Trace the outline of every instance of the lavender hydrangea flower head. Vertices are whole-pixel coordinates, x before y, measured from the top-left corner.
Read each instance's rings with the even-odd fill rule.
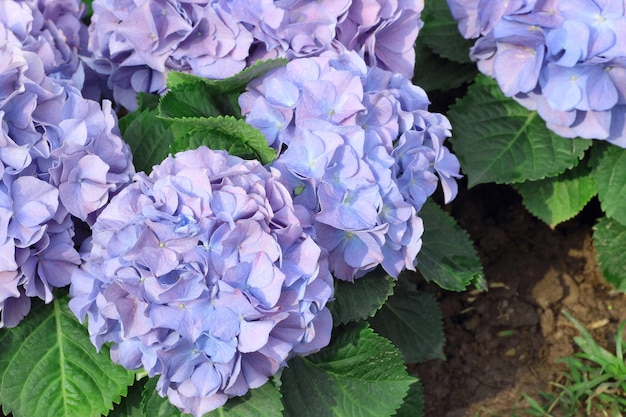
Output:
[[[397,2],[377,2],[364,4],[363,0],[326,0],[322,1],[290,0],[277,2],[268,0],[221,0],[217,1],[179,0],[126,0],[122,2],[110,0],[94,0],[93,5],[94,12],[89,30],[89,50],[93,56],[85,59],[91,68],[107,77],[116,102],[131,110],[136,108],[136,92],[163,93],[166,88],[166,73],[172,70],[187,72],[213,79],[221,79],[235,74],[258,60],[279,57],[290,59],[318,55],[328,50],[341,50],[346,47],[367,57],[368,63],[412,77],[415,60],[413,46],[421,24],[419,15],[423,7],[423,0],[404,0]]]
[[[36,53],[41,59],[47,76],[60,80],[70,80],[77,88],[81,89],[83,85],[85,74],[79,55],[86,52],[87,26],[81,21],[85,7],[80,0],[7,0],[0,3],[0,24],[4,27],[0,35],[0,40],[6,40],[16,45],[20,45],[21,49]]]
[[[537,111],[551,129],[561,136],[605,140],[626,148],[626,91],[625,87],[626,73],[626,19],[624,2],[620,0],[597,1],[593,0],[546,0],[495,2],[472,0],[448,0],[453,15],[459,22],[459,29],[465,38],[478,38],[470,54],[482,72],[496,79],[505,95],[512,97],[527,108]]]
[[[75,224],[72,216],[83,221],[90,222],[111,196],[130,181],[133,171],[129,150],[118,135],[115,116],[106,102],[103,109],[99,104],[85,99],[70,81],[49,77],[45,69],[55,70],[55,66],[49,67],[36,53],[21,45],[18,38],[7,36],[7,40],[0,40],[0,243],[3,255],[0,265],[0,326],[14,327],[30,310],[30,297],[37,297],[49,303],[53,298],[52,288],[68,285],[71,272],[81,261],[75,248]],[[0,22],[0,33],[21,33],[9,29]],[[3,7],[22,7],[18,3],[2,2]],[[19,26],[18,12],[13,29]]]
[[[318,57],[294,59],[285,67],[273,70],[264,77],[253,81],[240,99],[240,105],[248,123],[263,132],[269,144],[281,153],[271,165],[281,171],[283,180],[292,192],[295,202],[303,208],[311,220],[311,232],[328,252],[331,271],[337,278],[352,281],[381,264],[390,275],[397,277],[403,269],[414,269],[416,256],[421,247],[422,221],[416,214],[441,181],[447,202],[456,196],[456,180],[459,176],[459,162],[442,144],[450,134],[450,124],[444,116],[427,112],[429,101],[424,91],[410,83],[404,76],[375,67],[368,67],[356,52],[335,53],[329,50]]]
[[[96,220],[89,249],[83,254],[85,261],[72,277],[70,307],[81,320],[86,316],[92,341],[98,347],[107,342],[113,342],[112,359],[130,369],[145,368],[150,376],[159,375],[158,392],[184,411],[199,416],[222,405],[229,397],[241,395],[263,384],[282,367],[291,355],[312,353],[329,343],[332,318],[325,304],[333,295],[333,284],[328,268],[326,253],[305,232],[295,213],[289,192],[278,180],[277,171],[270,171],[258,163],[202,147],[169,157],[156,167],[150,175],[136,174],[134,183],[117,194]]]

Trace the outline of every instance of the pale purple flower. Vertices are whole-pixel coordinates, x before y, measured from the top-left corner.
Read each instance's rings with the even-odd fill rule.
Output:
[[[269,170],[256,161],[246,161],[222,152],[202,147],[167,158],[148,175],[136,174],[134,182],[116,195],[96,219],[91,240],[83,254],[84,262],[72,275],[70,308],[81,321],[86,317],[92,342],[99,348],[105,343],[112,342],[111,359],[130,369],[144,368],[150,376],[160,375],[156,390],[183,411],[198,416],[221,406],[230,397],[244,395],[249,389],[260,386],[283,367],[290,356],[315,352],[329,343],[332,320],[326,304],[333,295],[333,286],[326,252],[307,235],[297,216],[288,190],[280,183],[277,170]]]
[[[479,70],[496,79],[504,94],[513,98],[529,109],[536,110],[546,122],[547,126],[561,136],[603,139],[622,147],[626,147],[626,140],[623,114],[626,110],[621,75],[626,68],[626,19],[624,2],[620,0],[597,1],[591,0],[520,0],[505,2],[491,2],[484,0],[447,0],[453,15],[459,21],[459,29],[465,38],[478,38],[469,55],[477,61]]]
[[[71,1],[27,2],[6,1],[0,6],[16,15],[6,24],[0,21],[0,34],[7,35],[0,42],[0,153],[0,245],[3,255],[0,265],[0,327],[17,325],[30,309],[30,297],[38,297],[48,303],[53,299],[53,289],[68,285],[72,271],[81,261],[75,246],[82,242],[76,234],[76,222],[91,222],[112,196],[130,181],[134,171],[128,146],[119,137],[116,116],[112,113],[110,101],[102,105],[84,98],[71,79],[77,68],[66,64],[74,62],[74,48],[69,61],[52,59],[32,45],[61,47],[60,38],[51,44],[42,41],[50,30],[70,42],[78,41],[78,5]]]
[[[279,151],[279,156],[271,165],[282,173],[281,181],[291,190],[295,203],[301,206],[300,214],[310,220],[308,230],[328,252],[331,272],[339,279],[352,281],[380,265],[392,276],[397,277],[403,269],[415,269],[415,258],[421,246],[422,223],[417,213],[425,201],[441,183],[446,202],[453,199],[457,191],[456,180],[459,176],[459,162],[442,143],[450,134],[450,124],[444,116],[427,112],[429,101],[424,91],[402,76],[376,67],[368,67],[356,52],[335,53],[329,50],[318,57],[293,59],[283,68],[273,70],[264,77],[251,82],[239,102],[248,123],[262,131],[272,147]]]

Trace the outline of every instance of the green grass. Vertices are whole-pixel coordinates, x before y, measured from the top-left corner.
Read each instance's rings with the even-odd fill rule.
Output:
[[[542,417],[565,416],[569,417],[590,416],[622,417],[626,412],[626,364],[624,360],[624,329],[626,325],[626,320],[620,324],[615,340],[615,354],[611,353],[597,344],[593,338],[585,328],[567,312],[562,312],[575,326],[581,335],[573,339],[581,351],[556,361],[567,365],[568,370],[561,374],[563,383],[550,383],[556,388],[554,393],[541,392],[542,400],[537,400],[523,394],[529,406],[519,411],[525,415]],[[517,412],[513,412],[512,417],[520,416]]]

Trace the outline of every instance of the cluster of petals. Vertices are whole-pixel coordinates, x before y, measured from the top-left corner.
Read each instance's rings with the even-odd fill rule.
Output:
[[[257,161],[247,161],[220,151],[202,147],[168,157],[148,175],[136,173],[133,183],[116,195],[98,217],[92,229],[92,239],[81,254],[85,262],[71,277],[70,308],[82,320],[86,317],[92,342],[98,347],[112,341],[111,359],[129,369],[144,368],[150,376],[160,375],[156,390],[183,411],[198,416],[221,406],[229,397],[244,395],[249,389],[262,385],[283,366],[292,355],[313,353],[329,343],[332,319],[325,303],[333,296],[333,281],[328,269],[327,254],[305,232],[296,215],[290,194],[278,180],[278,172],[265,168]]]
[[[352,281],[380,265],[392,276],[397,277],[404,268],[414,270],[416,256],[421,247],[422,222],[417,214],[426,200],[441,183],[447,203],[456,196],[459,162],[442,143],[450,134],[450,124],[443,115],[428,112],[429,101],[424,91],[400,74],[368,66],[355,51],[339,53],[328,51],[317,57],[298,58],[258,79],[251,82],[239,102],[247,122],[261,131],[271,146],[280,152],[272,166],[282,172],[282,180],[291,191],[303,218],[321,246],[328,251],[331,272],[339,279]]]
[[[60,42],[65,38],[64,32],[51,30],[67,26],[73,28],[73,13],[68,13],[69,19],[59,18],[58,26],[40,21],[50,14],[59,17],[63,6],[61,1],[39,2],[23,2],[5,1],[0,3],[0,20],[10,11],[10,22],[0,21],[0,246],[2,254],[0,261],[0,327],[13,327],[29,312],[32,296],[50,302],[53,298],[52,288],[68,285],[71,272],[80,262],[79,254],[74,248],[77,241],[76,224],[90,223],[111,196],[132,179],[133,169],[129,150],[117,133],[116,118],[109,103],[99,104],[84,98],[68,77],[73,77],[73,61],[56,60],[51,56],[66,49]],[[30,8],[38,3],[43,11],[38,15]],[[53,41],[54,50],[48,42],[52,33],[59,37]]]
[[[496,79],[504,94],[513,98],[526,107],[537,111],[551,129],[561,136],[605,140],[622,147],[626,147],[626,5],[623,0],[513,0],[506,2],[479,0],[447,0],[453,15],[458,21],[461,34],[467,38],[478,38],[470,53],[482,72]]]
[[[370,64],[401,72],[409,77],[413,74],[414,58],[413,45],[421,25],[419,18],[424,0],[367,1],[363,0],[325,0],[321,1],[299,0],[274,1],[268,0],[94,0],[89,35],[89,55],[84,58],[90,67],[106,77],[116,102],[131,110],[136,109],[136,92],[161,93],[166,89],[166,74],[171,70],[187,72],[213,79],[222,79],[235,74],[259,59],[282,57],[289,58],[318,55],[324,51],[344,45],[363,54]]]
[[[46,75],[60,82],[68,81],[81,90],[85,82],[85,78],[90,76],[89,69],[82,64],[79,55],[87,53],[87,27],[81,19],[85,11],[85,5],[79,0],[8,0],[0,2],[0,40],[5,40],[15,45],[20,45],[20,49],[32,52],[39,56],[43,64]],[[88,75],[84,74],[87,68]]]

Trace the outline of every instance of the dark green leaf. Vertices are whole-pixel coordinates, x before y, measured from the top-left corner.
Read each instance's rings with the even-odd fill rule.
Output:
[[[473,40],[467,40],[462,37],[458,29],[457,24],[453,17],[447,4],[446,0],[429,0],[424,3],[424,10],[421,15],[424,25],[419,34],[418,39],[433,50],[437,55],[459,63],[470,63],[469,51],[474,42]]]
[[[157,110],[138,110],[120,119],[119,124],[123,139],[129,144],[133,157],[133,162],[137,171],[151,172],[153,166],[159,164],[168,156],[173,139],[172,133],[170,129],[168,121],[157,117]]]
[[[109,350],[105,345],[99,354],[90,341],[87,330],[81,325],[67,306],[68,297],[61,297],[46,305],[36,299],[29,314],[16,328],[0,330],[0,402],[5,413],[11,412],[14,417],[75,417],[98,416],[108,413],[127,391],[128,386],[133,383],[134,374],[110,361]]]
[[[305,357],[296,357],[291,360],[281,376],[283,399],[286,417],[369,417],[382,417],[391,416],[400,406],[410,386],[415,380],[407,374],[400,352],[386,339],[376,334],[364,323],[351,323],[335,330],[330,345],[318,353]]]
[[[599,146],[594,145],[594,149],[599,148],[592,159],[593,167],[592,173],[597,187],[598,197],[602,208],[606,215],[626,225],[626,149],[611,145]]]
[[[159,106],[159,116],[167,118],[206,117],[213,117],[223,115],[222,110],[218,106],[222,103],[216,103],[206,90],[204,83],[197,83],[200,85],[184,84],[168,92],[161,98]]]
[[[231,398],[222,408],[204,415],[203,417],[282,417],[283,406],[281,400],[281,393],[273,383],[269,382],[258,388],[251,390],[244,396]]]
[[[596,250],[601,271],[605,279],[619,291],[626,292],[626,263],[624,260],[624,249],[626,246],[626,226],[616,220],[605,217],[600,219],[594,228],[593,241]]]
[[[504,96],[495,81],[483,75],[479,75],[475,84],[470,87],[467,96],[457,102],[450,110],[448,115],[453,127],[452,143],[463,170],[468,177],[469,187],[482,183],[494,182],[499,183],[512,183],[537,180],[557,175],[577,165],[587,148],[593,143],[589,140],[562,138],[546,128],[545,123],[536,112],[527,110],[512,99]]]
[[[596,187],[590,169],[586,163],[581,163],[576,167],[566,171],[561,175],[537,181],[529,181],[514,185],[522,196],[524,206],[534,215],[552,227],[577,215],[596,193]]]
[[[479,286],[484,278],[481,264],[475,249],[466,231],[461,228],[452,217],[445,212],[435,203],[429,200],[422,208],[419,213],[424,223],[424,232],[422,237],[423,245],[417,257],[417,268],[427,281],[435,282],[444,289],[455,291],[463,291],[471,284]]]
[[[473,80],[478,72],[475,64],[460,64],[441,57],[437,55],[427,46],[426,46],[419,36],[415,47],[416,53],[416,59],[413,83],[421,87],[425,90],[429,92],[436,90],[447,91],[458,87]]]
[[[423,386],[420,380],[416,380],[410,387],[402,405],[396,412],[395,417],[424,417],[424,401]]]
[[[273,384],[269,382],[258,388],[250,390],[247,394],[241,397],[234,397],[228,400],[226,404],[220,408],[208,413],[204,414],[203,417],[281,417],[283,408],[281,401],[281,395],[279,389]],[[176,417],[189,416],[189,414],[184,414],[169,402],[166,398],[160,397],[156,391],[156,384],[157,378],[152,378],[146,384],[143,396],[142,409],[144,417]]]
[[[136,381],[129,389],[126,397],[122,399],[120,403],[114,407],[113,411],[110,412],[107,417],[144,417],[141,410],[142,392],[143,392],[145,380]]]
[[[374,315],[393,292],[394,280],[381,269],[377,269],[354,281],[353,283],[339,280],[335,281],[335,300],[329,304],[329,308],[333,316],[333,321],[335,325],[344,324],[350,321],[366,319]]]
[[[444,338],[442,316],[438,304],[432,295],[427,293],[419,293],[407,287],[397,290],[370,321],[375,331],[391,340],[400,350],[406,362],[417,363],[433,359],[446,359],[443,352]]]
[[[154,377],[149,379],[145,384],[142,396],[141,407],[142,413],[144,417],[173,417],[192,416],[189,414],[184,414],[175,406],[170,403],[166,398],[162,397],[157,393],[156,388],[158,377]]]
[[[242,120],[229,116],[222,116],[209,118],[196,118],[170,119],[172,123],[172,129],[176,138],[171,149],[172,153],[205,146],[215,150],[219,149],[228,151],[231,155],[235,155],[245,159],[258,159],[263,165],[271,162],[275,156],[275,151],[268,144],[262,133]]]

